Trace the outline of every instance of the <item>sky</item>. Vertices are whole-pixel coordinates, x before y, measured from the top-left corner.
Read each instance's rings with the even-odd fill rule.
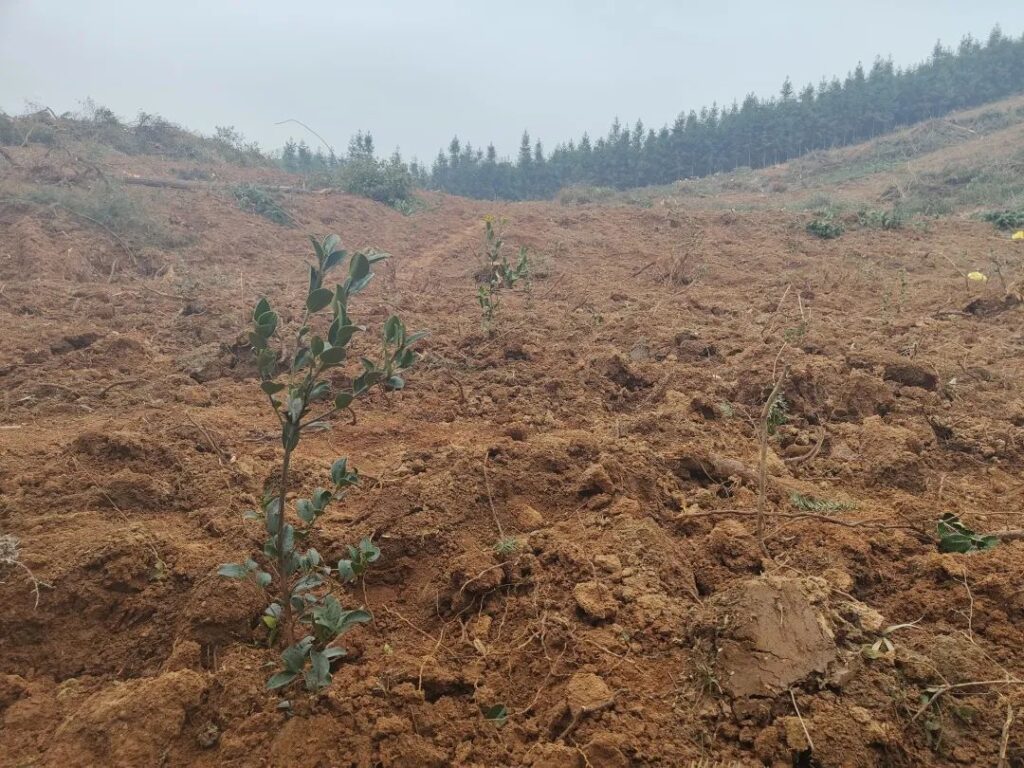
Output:
[[[428,161],[456,135],[480,148],[493,141],[501,156],[514,156],[524,129],[549,148],[566,139],[605,134],[613,118],[657,128],[691,108],[743,99],[744,94],[773,95],[788,75],[796,87],[850,71],[860,60],[868,67],[876,55],[891,56],[898,66],[925,60],[938,38],[954,47],[966,32],[984,40],[997,22],[1013,37],[1024,31],[1019,0],[803,0],[690,2],[665,0],[358,0],[0,0],[0,110],[16,113],[35,103],[59,112],[78,110],[87,97],[129,120],[143,110],[207,134],[217,126],[232,126],[267,149],[278,148],[292,135],[315,145],[318,140],[284,119],[301,119],[341,152],[358,129],[372,132],[378,149]]]

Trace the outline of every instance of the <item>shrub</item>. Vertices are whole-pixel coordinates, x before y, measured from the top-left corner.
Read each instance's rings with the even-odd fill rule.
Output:
[[[862,226],[870,228],[888,230],[896,230],[902,228],[905,218],[904,214],[898,206],[894,206],[891,210],[861,210],[858,215],[859,222]]]
[[[400,159],[393,157],[387,160],[380,160],[370,155],[358,155],[344,161],[337,172],[337,184],[346,192],[368,198],[393,207],[410,203],[414,199],[413,192],[414,180],[407,167]]]
[[[295,223],[294,218],[280,206],[273,194],[258,185],[246,184],[233,186],[231,191],[240,208],[244,211],[258,215],[283,226],[290,226]]]
[[[0,200],[35,204],[67,211],[88,224],[96,225],[120,237],[141,245],[149,245],[159,248],[177,248],[193,242],[190,236],[177,233],[164,223],[159,220],[143,199],[116,184],[104,183],[91,188],[73,187],[62,187],[38,184],[12,184],[0,186]]]
[[[841,222],[836,219],[833,213],[827,211],[818,214],[807,226],[806,228],[809,233],[823,239],[834,239],[839,237],[844,233],[844,228]]]
[[[1024,209],[1010,210],[992,211],[982,214],[983,219],[993,224],[1000,230],[1015,230],[1024,228]]]
[[[557,196],[557,201],[564,205],[580,205],[611,201],[616,195],[616,190],[607,187],[584,185],[573,185],[561,189]]]
[[[331,683],[330,663],[345,653],[334,641],[354,626],[372,619],[366,610],[345,610],[330,590],[327,579],[333,574],[345,583],[358,579],[381,552],[366,538],[332,569],[313,546],[303,549],[329,504],[343,499],[348,489],[358,484],[360,478],[344,457],[335,460],[330,471],[332,489],[317,488],[310,497],[295,500],[293,524],[286,508],[292,455],[307,430],[327,428],[329,417],[352,406],[355,401],[375,387],[393,391],[405,387],[400,373],[414,365],[418,356],[411,348],[425,333],[408,334],[402,321],[392,314],[384,324],[381,362],[361,356],[359,369],[348,387],[334,393],[329,371],[345,364],[351,339],[364,328],[354,324],[349,314],[349,299],[362,291],[372,278],[371,265],[387,255],[373,252],[346,253],[335,234],[320,240],[312,238],[317,264],[311,267],[304,315],[291,348],[275,350],[270,346],[278,331],[279,317],[264,297],[255,305],[250,341],[255,353],[262,386],[280,426],[283,455],[278,494],[265,496],[261,510],[247,513],[247,518],[261,520],[268,536],[261,551],[241,563],[222,564],[218,573],[226,578],[249,579],[273,596],[262,617],[274,644],[282,639],[286,646],[282,653],[283,668],[266,682],[269,689],[283,688],[302,676],[308,690],[319,690]],[[348,277],[333,290],[323,286],[328,273],[348,259]],[[332,319],[322,337],[315,327],[317,317],[328,308]],[[326,403],[324,412],[310,417],[311,410],[319,403]],[[295,640],[300,627],[304,635]]]

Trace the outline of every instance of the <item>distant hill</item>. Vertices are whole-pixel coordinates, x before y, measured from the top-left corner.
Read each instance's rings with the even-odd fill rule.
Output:
[[[905,215],[924,214],[970,213],[990,209],[1024,209],[1024,95],[923,122],[863,143],[826,151],[814,151],[794,160],[758,170],[745,169],[621,192],[603,187],[579,186],[564,189],[558,198],[565,203],[595,203],[675,206],[710,209],[778,209],[899,207]]]

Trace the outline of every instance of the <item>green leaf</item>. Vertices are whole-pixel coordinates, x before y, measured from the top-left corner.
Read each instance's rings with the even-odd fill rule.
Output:
[[[253,314],[253,320],[256,321],[261,316],[271,311],[271,308],[267,299],[264,297],[259,300],[254,309]]]
[[[373,273],[371,273],[359,281],[350,281],[349,279],[347,289],[350,294],[358,294],[366,287],[373,278]]]
[[[349,278],[352,284],[364,280],[370,273],[370,263],[366,256],[362,253],[355,253],[351,259],[349,269]]]
[[[330,393],[331,388],[329,382],[322,381],[315,384],[310,391],[309,397],[310,401],[317,401],[326,398]]]
[[[424,330],[422,331],[418,331],[408,335],[405,340],[404,345],[408,347],[420,340],[430,335],[430,331]]]
[[[270,585],[272,581],[272,577],[270,573],[263,571],[258,571],[255,575],[255,579],[258,586],[265,588]]]
[[[295,533],[294,528],[291,524],[285,522],[282,540],[283,549],[285,553],[291,553],[294,549],[294,537]]]
[[[307,347],[302,347],[297,350],[292,363],[292,370],[295,371],[299,370],[308,366],[312,359],[311,350]]]
[[[506,705],[499,704],[488,708],[483,713],[486,719],[495,722],[498,726],[502,726],[507,722],[509,714]]]
[[[296,582],[292,590],[293,595],[298,594],[304,591],[317,588],[323,584],[323,578],[318,574],[314,573],[305,576]]]
[[[338,393],[335,399],[335,407],[340,410],[348,408],[354,400],[354,393],[347,391],[343,391]]]
[[[340,559],[337,565],[338,578],[344,583],[350,583],[355,582],[357,577],[351,560],[347,559]]]
[[[323,263],[326,256],[322,243],[314,236],[310,235],[309,239],[313,246],[319,264]]]
[[[364,330],[363,327],[356,325],[339,325],[335,331],[334,338],[331,343],[338,347],[343,347],[347,346],[353,336],[356,332]]]
[[[222,577],[237,579],[243,579],[247,577],[249,573],[249,569],[245,565],[234,563],[230,563],[221,565],[217,572]]]
[[[388,253],[381,251],[368,251],[363,253],[371,265],[380,261],[390,258]]]
[[[396,375],[389,378],[386,383],[387,387],[391,390],[400,390],[404,388],[405,384],[404,380],[399,376]]]
[[[316,519],[317,511],[310,500],[304,499],[300,499],[296,504],[296,510],[299,518],[305,523],[310,524]]]
[[[331,289],[325,288],[318,288],[309,293],[306,304],[308,311],[312,313],[318,312],[327,307],[332,301],[334,297],[334,293]]]
[[[998,545],[999,538],[991,535],[979,535],[965,525],[956,514],[946,513],[938,522],[936,528],[940,539],[939,544],[939,550],[943,552],[966,554],[971,552],[988,550]]]
[[[329,660],[333,660],[347,655],[346,649],[332,645],[324,649],[323,654]]]
[[[310,676],[316,688],[321,688],[325,687],[331,682],[330,665],[330,660],[320,651],[313,650],[310,654],[311,667]]]
[[[347,458],[343,457],[338,459],[332,464],[331,471],[331,477],[336,486],[338,484],[347,476]]]
[[[264,347],[259,350],[257,354],[257,365],[262,378],[270,378],[273,374],[277,365],[277,354],[271,350],[266,348],[264,342]]]
[[[271,310],[259,316],[256,320],[255,331],[260,337],[268,338],[273,335],[277,327],[279,319],[277,314]]]
[[[298,676],[299,672],[282,671],[274,674],[268,680],[265,687],[269,690],[274,690],[286,686],[295,680]]]
[[[385,341],[389,344],[401,344],[404,336],[404,327],[399,317],[395,315],[389,316],[384,325],[383,333]]]
[[[332,492],[326,489],[321,488],[317,488],[314,492],[312,499],[313,506],[319,511],[322,511],[333,498]]]
[[[282,657],[287,671],[297,673],[301,671],[305,665],[306,658],[314,642],[314,638],[308,635],[298,642],[282,651]]]
[[[371,563],[379,559],[381,553],[379,547],[373,543],[372,539],[363,536],[359,543],[359,551],[364,560]]]
[[[345,361],[347,354],[344,346],[332,346],[324,349],[320,356],[321,363],[326,367],[335,366]]]
[[[325,346],[323,339],[319,336],[313,336],[310,342],[310,348],[311,352],[314,357],[319,357],[322,353]]]
[[[340,237],[336,234],[329,234],[323,239],[322,248],[326,258],[336,251],[340,242]]]
[[[286,385],[276,382],[266,381],[261,384],[262,391],[268,395],[272,395],[284,389]]]
[[[340,622],[340,626],[338,634],[343,634],[358,624],[367,623],[372,621],[372,615],[367,611],[360,609],[343,611]]]
[[[325,261],[324,268],[325,273],[332,269],[343,261],[347,253],[344,249],[337,249],[330,253],[328,257]]]

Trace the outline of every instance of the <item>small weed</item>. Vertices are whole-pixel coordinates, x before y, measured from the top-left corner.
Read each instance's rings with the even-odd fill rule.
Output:
[[[920,619],[916,621],[889,626],[883,629],[881,633],[881,637],[872,644],[866,644],[861,647],[861,652],[864,657],[869,660],[873,660],[892,657],[895,653],[895,644],[891,637],[892,634],[898,630],[916,626],[920,621]]]
[[[494,544],[493,551],[500,557],[507,557],[518,551],[520,547],[520,543],[515,537],[504,537]]]
[[[957,515],[950,513],[945,513],[937,524],[937,531],[939,538],[939,548],[941,552],[965,554],[992,549],[1000,542],[997,536],[978,534],[962,523]]]
[[[504,704],[498,704],[485,709],[483,712],[484,717],[499,727],[504,726],[510,716],[507,708]]]
[[[20,549],[20,540],[11,534],[0,535],[0,568],[15,567],[23,571],[28,579],[32,584],[32,592],[35,602],[35,608],[38,608],[40,597],[40,586],[51,588],[51,585],[36,578],[30,568],[21,560]]]
[[[791,503],[799,510],[825,514],[830,514],[845,511],[856,509],[856,504],[851,502],[843,502],[828,500],[817,499],[813,497],[804,495],[797,492],[792,492],[790,498]]]
[[[784,398],[780,395],[774,399],[768,412],[766,423],[769,434],[774,434],[780,426],[787,422],[789,417],[788,408],[788,404]]]
[[[257,185],[243,184],[232,187],[232,193],[241,210],[261,216],[277,224],[284,226],[291,226],[295,224],[294,218],[279,205],[274,195]]]
[[[807,323],[802,321],[795,326],[784,330],[783,335],[784,340],[790,345],[794,345],[798,343],[803,339],[807,332]]]

